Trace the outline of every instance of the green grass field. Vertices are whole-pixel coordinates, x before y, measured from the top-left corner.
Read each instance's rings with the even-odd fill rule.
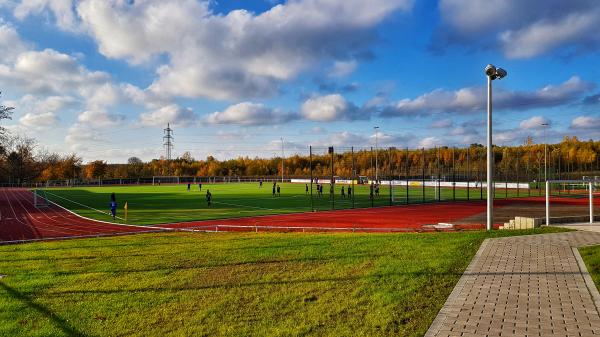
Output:
[[[463,232],[427,234],[350,234],[230,233],[212,234],[190,233],[163,233],[0,246],[0,336],[371,336],[423,336],[483,240],[488,237],[551,232],[559,228],[526,231]]]
[[[379,197],[369,200],[369,186],[355,186],[354,204],[349,198],[341,199],[339,187],[335,192],[335,204],[329,198],[328,184],[324,188],[324,196],[320,198],[313,193],[312,204],[310,195],[305,195],[305,184],[281,183],[282,192],[280,197],[272,197],[271,184],[265,183],[261,189],[257,183],[231,183],[229,184],[203,184],[201,192],[196,184],[191,186],[191,191],[187,191],[186,185],[136,186],[85,187],[67,188],[51,188],[46,190],[46,194],[49,199],[83,216],[107,221],[111,220],[107,213],[111,193],[115,192],[119,203],[118,216],[125,218],[123,207],[126,201],[128,205],[127,223],[143,225],[172,222],[213,219],[284,213],[307,212],[313,209],[319,210],[359,208],[390,205],[390,191],[388,186],[382,186]],[[441,188],[441,200],[467,200],[467,190],[458,188],[454,191],[450,188]],[[410,203],[423,203],[423,190],[419,187],[410,187],[408,199]],[[393,189],[394,197],[394,204],[406,204],[406,187],[397,187]],[[498,198],[517,196],[516,190],[503,190],[499,189],[495,192]],[[425,188],[425,202],[433,202],[436,196],[435,188]],[[207,188],[212,192],[214,204],[209,208],[204,198]],[[479,188],[470,188],[470,199],[479,200],[481,194]],[[522,196],[527,195],[525,190],[520,192]]]
[[[596,287],[600,289],[600,246],[589,246],[587,247],[582,247],[578,248],[578,249],[591,276],[596,286]]]

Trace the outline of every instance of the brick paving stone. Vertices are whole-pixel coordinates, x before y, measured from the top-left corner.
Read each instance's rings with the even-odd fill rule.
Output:
[[[457,335],[470,336],[474,335],[481,336],[600,336],[600,314],[580,268],[576,255],[572,248],[588,245],[600,244],[600,232],[570,232],[566,233],[546,234],[490,239],[486,239],[429,329],[425,336],[450,336]]]

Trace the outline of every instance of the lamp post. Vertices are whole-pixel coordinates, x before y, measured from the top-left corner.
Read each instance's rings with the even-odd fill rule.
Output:
[[[547,123],[543,123],[541,124],[544,128],[544,175],[545,181],[548,181],[547,176],[547,142],[546,133],[547,127],[550,125]]]
[[[378,132],[379,126],[374,126],[375,136],[376,143],[375,146],[375,171],[376,177],[375,181],[377,184],[378,180]]]
[[[281,165],[282,169],[281,176],[281,181],[283,184],[284,180],[284,142],[282,136],[281,139],[281,148],[282,154]]]
[[[486,228],[488,231],[493,229],[493,201],[494,197],[493,192],[494,192],[493,177],[493,162],[492,139],[492,81],[496,79],[501,79],[507,75],[507,73],[504,69],[495,67],[494,65],[488,64],[485,68],[484,72],[487,77],[487,215]]]

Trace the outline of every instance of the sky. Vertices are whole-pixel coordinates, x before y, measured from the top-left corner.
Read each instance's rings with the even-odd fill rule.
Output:
[[[338,149],[396,146],[412,148],[485,144],[486,122],[486,79],[483,70],[490,63],[507,70],[508,77],[494,81],[494,143],[500,145],[522,144],[530,136],[536,143],[557,142],[567,136],[600,140],[600,3],[596,0],[266,0],[0,0],[0,103],[15,107],[12,120],[1,122],[13,133],[35,138],[43,149],[63,154],[76,153],[86,162],[98,159],[121,164],[134,155],[146,161],[164,156],[163,135],[168,122],[174,131],[174,157],[189,151],[194,158],[270,157],[285,154],[307,154],[310,145],[318,152],[330,145]]]

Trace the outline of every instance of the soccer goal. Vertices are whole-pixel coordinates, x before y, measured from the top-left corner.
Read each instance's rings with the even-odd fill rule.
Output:
[[[42,208],[49,207],[50,205],[46,193],[46,191],[42,189],[35,189],[33,192],[33,198],[34,198],[33,202],[35,207],[38,208]]]
[[[594,202],[599,196],[600,181],[585,179],[580,180],[550,180],[546,182],[545,191],[545,225],[561,223],[566,223],[585,222],[594,223]]]
[[[179,184],[180,182],[180,177],[178,176],[153,176],[152,179],[152,185],[171,184]]]

